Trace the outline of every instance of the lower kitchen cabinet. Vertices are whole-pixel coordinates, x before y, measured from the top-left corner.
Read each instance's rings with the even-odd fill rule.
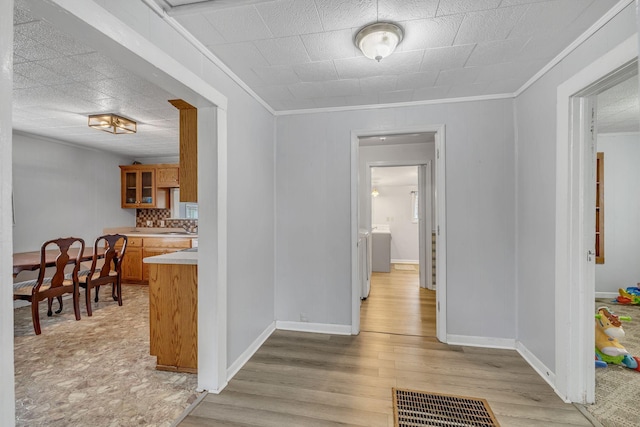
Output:
[[[136,237],[128,237],[128,244],[122,266],[122,281],[129,283],[148,283],[149,277],[149,264],[143,264],[143,259],[149,257],[174,252],[191,247],[192,238],[166,237],[146,237],[142,238]]]

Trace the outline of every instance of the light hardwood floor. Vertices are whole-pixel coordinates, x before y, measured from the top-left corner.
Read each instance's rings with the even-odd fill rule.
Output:
[[[391,387],[404,388],[487,399],[502,426],[587,426],[591,425],[576,408],[561,401],[552,390],[515,351],[443,345],[435,337],[434,294],[429,291],[417,289],[417,273],[395,272],[375,277],[369,299],[362,305],[362,332],[357,336],[329,335],[284,331],[276,331],[236,375],[219,395],[209,394],[179,425],[183,427],[210,426],[321,426],[355,425],[362,426],[393,426]],[[367,329],[384,329],[384,333],[363,331]],[[394,325],[394,317],[402,326]],[[385,304],[390,312],[385,313]]]
[[[369,296],[361,305],[361,331],[382,332],[394,334],[436,337],[436,318],[435,314],[436,300],[436,292],[419,287],[419,273],[415,265],[415,271],[397,270],[393,264],[389,273],[373,272],[371,279],[372,284]]]

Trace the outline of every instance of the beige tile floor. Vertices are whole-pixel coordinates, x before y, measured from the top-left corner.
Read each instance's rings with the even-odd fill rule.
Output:
[[[75,321],[71,300],[65,300],[63,312],[50,318],[46,317],[46,302],[40,302],[42,335],[34,335],[29,307],[14,309],[16,405],[16,426],[169,426],[196,398],[197,377],[192,374],[163,372],[155,370],[155,357],[149,356],[148,309],[148,292],[145,286],[123,286],[123,306],[119,307],[110,297],[110,288],[102,289],[100,303],[94,303],[92,317],[87,317],[83,300],[81,304],[82,320]]]

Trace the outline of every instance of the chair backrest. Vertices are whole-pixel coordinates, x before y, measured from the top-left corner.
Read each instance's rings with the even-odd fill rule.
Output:
[[[84,239],[72,237],[54,239],[44,242],[41,248],[41,264],[36,287],[33,291],[37,291],[44,282],[45,278],[47,264],[51,262],[53,254],[47,252],[57,249],[58,253],[54,264],[55,272],[51,279],[50,287],[53,288],[62,286],[65,279],[65,269],[69,264],[73,264],[72,279],[77,283],[80,264],[85,247]],[[77,243],[76,248],[70,248]]]
[[[99,277],[109,276],[110,271],[114,271],[120,274],[122,261],[127,247],[127,236],[120,234],[111,234],[107,235],[104,235],[97,238],[94,245],[94,254],[90,274],[90,278],[95,273],[98,257],[99,249],[104,246],[104,262],[101,268]],[[122,246],[117,249],[118,242],[122,240]]]

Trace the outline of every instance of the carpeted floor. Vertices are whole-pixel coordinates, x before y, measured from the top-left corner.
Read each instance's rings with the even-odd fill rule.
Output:
[[[611,365],[606,368],[596,369],[596,404],[585,407],[591,414],[606,427],[635,427],[640,426],[640,373],[621,366]],[[615,314],[621,316],[631,316],[631,322],[623,322],[623,328],[626,336],[619,341],[633,356],[640,357],[640,306],[612,304],[611,300],[597,299],[595,307],[606,306]]]
[[[101,290],[101,301],[93,306],[93,316],[88,318],[84,304],[84,290],[81,291],[81,321],[75,321],[71,300],[65,300],[63,314],[46,317],[46,302],[40,302],[42,334],[38,336],[34,334],[29,306],[14,310],[15,338],[16,426],[169,426],[196,397],[197,375],[155,371],[155,357],[149,355],[148,290],[147,286],[123,286],[123,306],[119,307],[110,297],[110,287]]]

